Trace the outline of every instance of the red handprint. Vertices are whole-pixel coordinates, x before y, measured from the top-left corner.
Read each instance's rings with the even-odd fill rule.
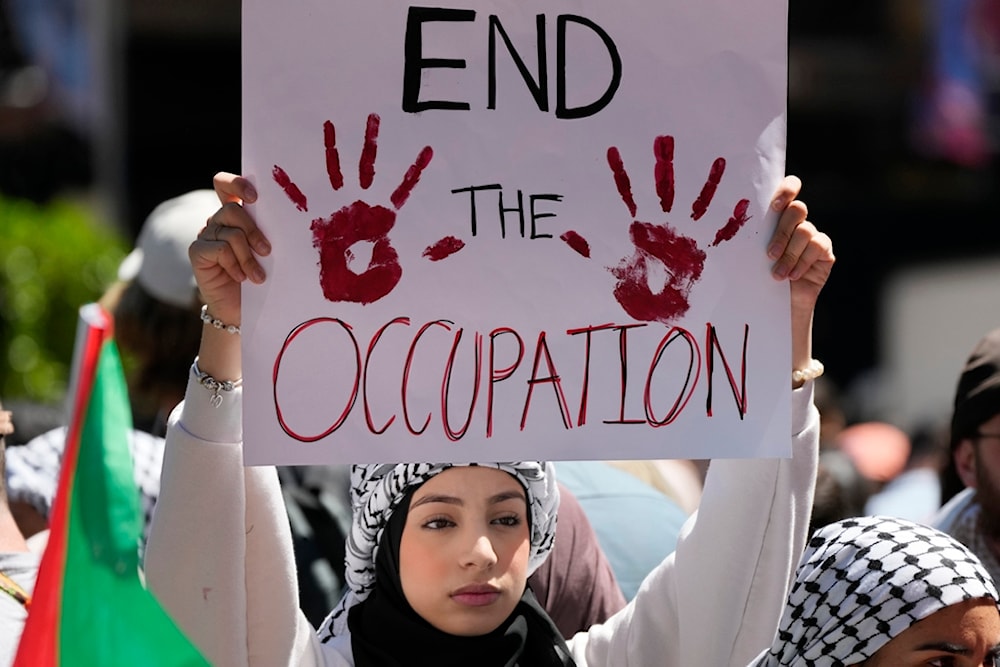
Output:
[[[434,155],[431,146],[425,146],[389,198],[395,210],[358,200],[340,209],[327,218],[317,218],[312,221],[313,246],[319,250],[320,282],[325,299],[335,302],[373,303],[392,291],[399,282],[402,274],[399,258],[388,237],[396,222],[396,212],[404,205]],[[364,143],[359,164],[359,181],[362,189],[369,189],[374,179],[380,117],[370,113],[367,122]],[[344,186],[334,124],[327,120],[323,126],[327,174],[332,188],[337,191]],[[300,211],[308,211],[307,198],[280,166],[274,165],[272,177]],[[363,272],[357,274],[348,264],[354,257],[351,247],[358,242],[372,242],[371,259]],[[442,239],[437,246],[447,245],[447,239]]]
[[[613,295],[628,315],[637,320],[669,323],[684,315],[690,307],[689,298],[691,288],[701,277],[706,257],[705,251],[699,248],[695,240],[680,233],[667,223],[655,224],[634,220],[630,226],[630,238],[635,250],[632,256],[623,258],[618,265],[609,269],[617,280]],[[656,190],[663,213],[669,213],[672,209],[675,191],[673,162],[674,142],[673,136],[659,136],[654,139],[653,148],[655,158],[654,177]],[[725,158],[718,157],[714,162],[699,195],[692,204],[691,219],[698,220],[707,212],[726,167]],[[634,219],[637,212],[630,181],[618,149],[610,146],[607,157],[619,194]],[[741,199],[736,205],[728,223],[718,230],[711,245],[715,246],[732,238],[747,221],[748,199]],[[589,244],[575,232],[567,232],[561,238],[580,254],[589,257]],[[661,269],[653,263],[659,263],[667,276],[662,288],[654,293],[649,283],[651,270]]]

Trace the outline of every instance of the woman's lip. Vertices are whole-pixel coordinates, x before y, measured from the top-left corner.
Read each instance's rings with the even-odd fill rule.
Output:
[[[479,592],[457,592],[452,594],[451,599],[459,604],[475,607],[490,605],[500,597],[500,592],[494,590]]]
[[[487,585],[470,585],[458,589],[451,594],[451,598],[457,603],[469,606],[483,606],[491,604],[499,598],[501,594],[500,590],[493,586]]]

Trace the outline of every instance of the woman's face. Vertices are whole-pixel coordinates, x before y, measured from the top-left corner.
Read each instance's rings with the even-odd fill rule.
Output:
[[[487,467],[454,467],[436,475],[423,484],[413,495],[400,544],[400,578],[406,599],[417,613],[439,630],[458,636],[474,636],[486,634],[497,628],[512,612],[525,590],[530,545],[526,495],[520,483],[507,472]]]
[[[921,620],[894,638],[862,665],[869,667],[994,667],[1000,664],[1000,614],[995,603],[987,599],[973,599],[944,608]]]

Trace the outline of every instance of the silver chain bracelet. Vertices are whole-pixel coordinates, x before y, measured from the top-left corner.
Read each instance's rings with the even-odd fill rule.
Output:
[[[223,400],[222,391],[229,392],[242,385],[242,379],[220,381],[209,375],[201,370],[198,365],[198,357],[195,357],[191,370],[196,379],[200,385],[213,392],[210,401],[213,407],[217,408],[222,404]]]

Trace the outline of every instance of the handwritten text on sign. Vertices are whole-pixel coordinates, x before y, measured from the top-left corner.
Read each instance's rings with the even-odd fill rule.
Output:
[[[245,430],[248,463],[305,463],[351,461],[787,455],[788,444],[788,289],[770,279],[764,249],[774,221],[766,206],[783,170],[785,3],[767,0],[745,3],[543,2],[530,9],[498,1],[471,8],[302,0],[282,4],[248,0],[244,4],[244,169],[262,195],[251,211],[272,242],[267,285],[244,290]]]

